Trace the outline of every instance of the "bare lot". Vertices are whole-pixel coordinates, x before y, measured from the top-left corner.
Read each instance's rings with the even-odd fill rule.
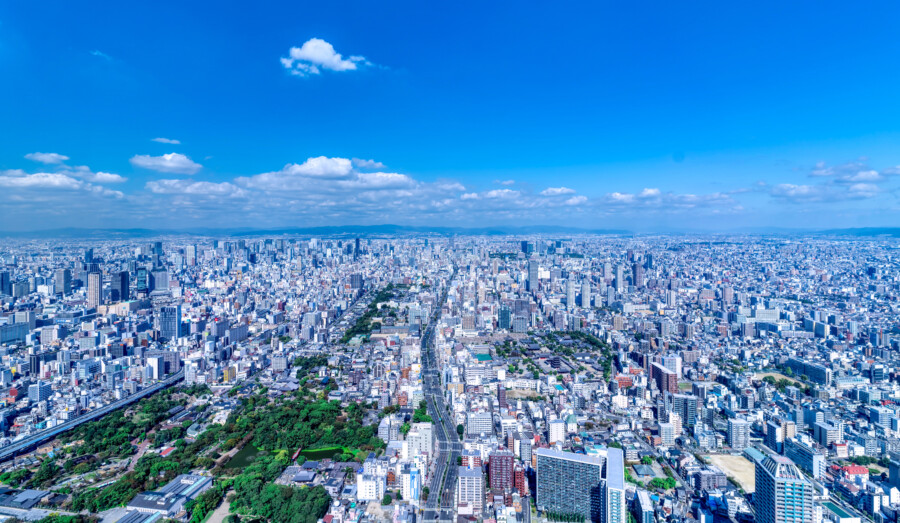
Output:
[[[727,475],[735,479],[747,494],[755,491],[755,466],[751,461],[742,456],[737,456],[716,454],[706,456],[710,463],[718,467]]]

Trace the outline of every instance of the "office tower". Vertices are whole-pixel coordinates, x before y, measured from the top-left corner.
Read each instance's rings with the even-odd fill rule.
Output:
[[[581,298],[581,306],[584,308],[589,308],[591,305],[591,293],[590,278],[586,276],[582,281]]]
[[[55,273],[55,292],[64,296],[71,293],[71,279],[72,281],[71,271],[67,268],[57,269]]]
[[[747,420],[734,418],[728,420],[728,432],[727,430],[728,443],[731,448],[737,450],[742,450],[749,447],[750,424]]]
[[[652,253],[648,253],[645,257],[646,261],[645,265],[648,270],[652,270],[654,267],[654,258]]]
[[[168,290],[169,286],[168,279],[168,272],[164,269],[162,270],[154,271],[150,273],[150,283],[149,287],[151,292],[157,290],[163,291]]]
[[[160,241],[155,241],[153,245],[153,254],[160,257],[163,255],[163,251],[162,242]]]
[[[756,465],[755,478],[755,492],[753,498],[756,511],[756,521],[760,523],[812,523],[814,519],[813,486],[790,459],[782,456],[775,456],[766,458]]]
[[[86,265],[90,265],[94,262],[93,249],[94,248],[89,248],[84,251],[83,258],[83,263]]]
[[[160,308],[158,326],[160,337],[166,340],[175,340],[179,335],[181,319],[181,306],[165,306]]]
[[[498,383],[497,387],[498,405],[501,408],[508,408],[506,389],[502,383]]]
[[[538,509],[557,516],[576,515],[588,520],[604,523],[623,523],[627,522],[626,509],[624,470],[624,455],[622,449],[610,448],[591,456],[542,448],[535,451],[537,459],[537,496],[536,503]]]
[[[458,472],[457,495],[457,501],[458,509],[461,514],[467,514],[477,516],[481,514],[484,506],[484,492],[483,475],[480,469],[471,469],[464,466],[460,466]]]
[[[490,454],[488,471],[489,471],[490,488],[504,490],[513,486],[513,472],[514,456],[512,452],[508,450],[498,450]]]
[[[129,273],[126,271],[120,271],[111,274],[111,297],[112,301],[129,301]]]
[[[636,287],[643,287],[644,283],[643,269],[642,265],[638,263],[634,263],[632,267],[633,280],[633,285]]]
[[[48,400],[52,394],[52,390],[51,383],[40,381],[37,383],[31,384],[28,389],[28,398],[30,402],[35,403]]]
[[[622,293],[625,287],[624,272],[623,266],[619,264],[615,268],[615,274],[614,285],[616,292]]]
[[[11,279],[9,271],[0,271],[0,295],[12,295],[11,284]]]
[[[92,272],[88,274],[87,303],[88,307],[96,308],[102,303],[102,274],[99,272]]]
[[[188,245],[185,249],[185,256],[187,265],[191,266],[195,266],[197,261],[197,249],[196,245]]]
[[[765,442],[766,446],[778,453],[782,453],[783,449],[784,435],[784,431],[782,425],[775,420],[767,421],[766,428]]]
[[[498,317],[498,329],[504,329],[509,330],[511,326],[511,312],[510,308],[508,304],[502,304],[500,307]]]
[[[531,292],[536,291],[538,287],[539,277],[539,264],[537,260],[530,260],[528,263],[528,267],[527,290]]]
[[[138,294],[146,294],[150,292],[149,283],[150,285],[148,270],[144,267],[138,267],[135,272],[136,274],[135,280],[136,282],[136,290]]]
[[[566,296],[566,306],[568,310],[573,310],[575,306],[575,294],[574,275],[570,274],[567,281]]]
[[[363,274],[355,273],[351,275],[351,289],[357,290],[358,289],[362,289],[364,284],[364,279],[362,275]]]

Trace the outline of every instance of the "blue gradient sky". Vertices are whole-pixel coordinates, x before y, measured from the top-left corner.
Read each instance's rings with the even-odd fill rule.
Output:
[[[621,3],[459,2],[442,6],[419,2],[248,3],[244,2],[48,2],[0,3],[0,191],[0,230],[21,230],[78,225],[93,227],[254,226],[401,223],[421,225],[560,224],[640,230],[881,226],[898,225],[897,177],[900,173],[900,39],[895,35],[900,3],[874,2],[861,9],[845,2],[671,3],[625,5]],[[299,49],[315,38],[341,55]],[[294,47],[299,57],[284,65]]]

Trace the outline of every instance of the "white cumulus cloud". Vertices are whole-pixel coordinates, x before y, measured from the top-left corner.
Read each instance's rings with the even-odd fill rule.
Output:
[[[49,153],[36,152],[24,155],[26,159],[41,163],[54,165],[62,163],[70,159],[69,157],[58,153]]]
[[[179,153],[170,153],[160,156],[140,155],[136,155],[130,159],[131,164],[138,167],[165,173],[182,174],[192,175],[197,173],[203,166],[193,161],[188,157]]]
[[[284,68],[288,70],[294,75],[300,76],[319,75],[323,69],[333,71],[348,71],[357,70],[360,65],[371,65],[363,56],[351,56],[344,58],[340,53],[336,52],[332,44],[320,38],[311,38],[300,47],[291,47],[288,57],[282,57],[281,62]]]
[[[156,137],[158,138],[153,138],[151,141],[159,143],[175,145],[179,145],[181,144],[180,140],[161,137]]]
[[[544,190],[539,194],[546,196],[554,196],[572,194],[576,192],[575,190],[567,187],[550,187]]]

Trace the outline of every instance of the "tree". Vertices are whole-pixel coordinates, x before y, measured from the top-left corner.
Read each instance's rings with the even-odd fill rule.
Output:
[[[456,428],[456,430],[459,436],[462,437],[464,433],[465,429],[463,424],[458,424]]]
[[[385,493],[385,494],[381,502],[382,505],[385,506],[390,505],[393,501],[391,496],[389,493]]]

